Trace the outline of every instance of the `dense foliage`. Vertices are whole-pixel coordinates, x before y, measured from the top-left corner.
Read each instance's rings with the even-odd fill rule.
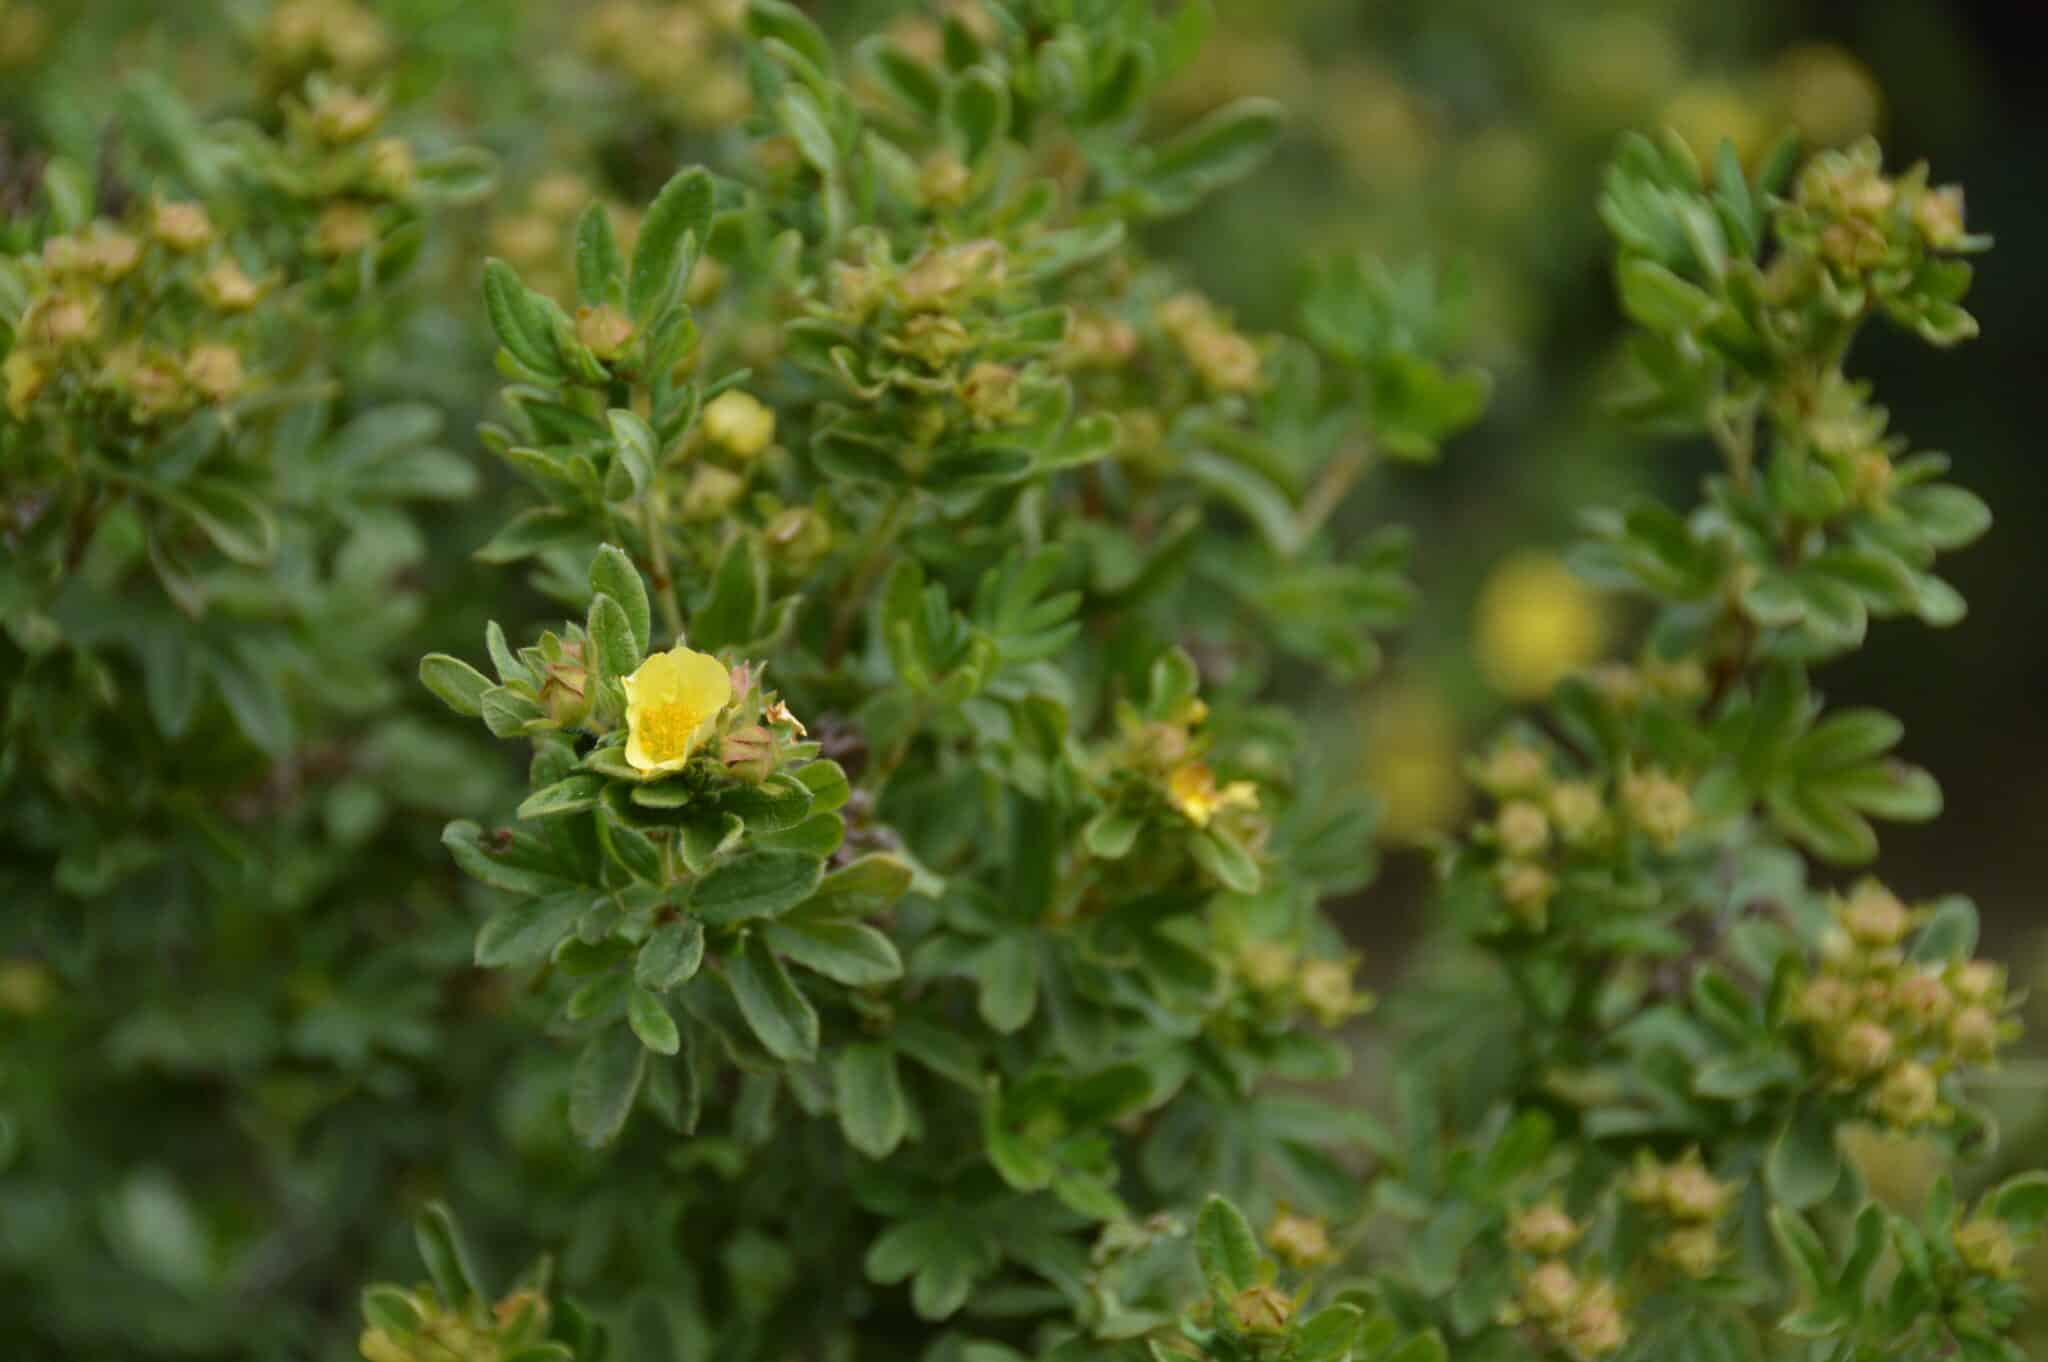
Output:
[[[1332,720],[1412,608],[1406,541],[1361,492],[1385,463],[1425,464],[1482,416],[1489,395],[1452,282],[1347,251],[1319,262],[1289,331],[1251,331],[1148,246],[1216,204],[1271,151],[1287,115],[1251,97],[1175,122],[1153,110],[1207,36],[1207,7],[1041,0],[968,6],[841,47],[792,5],[606,6],[579,28],[585,52],[706,165],[663,166],[644,211],[545,176],[481,265],[452,210],[490,189],[494,161],[431,124],[408,128],[385,29],[346,0],[287,0],[248,33],[262,94],[242,118],[208,119],[159,82],[123,96],[125,140],[95,173],[61,156],[7,184],[0,496],[8,507],[0,955],[0,1311],[53,1356],[333,1354],[354,1332],[332,1274],[413,1228],[428,1281],[365,1289],[356,1346],[370,1362],[593,1358],[1272,1359],[2019,1359],[2020,1258],[2048,1221],[2048,1176],[2018,1172],[1964,1197],[1946,1175],[1910,1210],[1879,1203],[1843,1141],[1872,1127],[1925,1139],[1965,1171],[1996,1132],[1969,1082],[2017,1035],[2017,999],[1961,897],[1908,904],[1864,873],[1882,822],[1933,818],[1941,797],[1885,713],[1826,706],[1813,675],[1889,615],[1951,625],[1964,606],[1934,567],[1989,527],[1986,507],[1902,438],[1845,366],[1866,322],[1949,346],[1973,336],[1962,194],[1886,168],[1874,143],[1816,153],[1626,137],[1599,196],[1631,335],[1612,419],[1711,442],[1720,463],[1688,510],[1645,500],[1588,515],[1579,573],[1639,606],[1628,657],[1576,671],[1471,760],[1484,814],[1442,849],[1431,940],[1377,1014],[1328,905],[1374,878],[1374,796]],[[426,278],[478,282],[502,387],[468,458]],[[433,502],[482,504],[496,520],[468,565],[433,534]],[[533,1266],[515,1279],[467,1247],[460,1221]],[[462,723],[425,715],[401,678],[417,676]],[[1388,1072],[1349,1079],[1360,1030]],[[690,52],[705,79],[673,81],[660,53]]]

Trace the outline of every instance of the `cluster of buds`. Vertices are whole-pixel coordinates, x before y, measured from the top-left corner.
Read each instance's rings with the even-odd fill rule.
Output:
[[[1228,324],[1206,300],[1195,293],[1181,293],[1161,304],[1155,317],[1159,327],[1175,343],[1208,390],[1220,394],[1246,394],[1258,389],[1262,376],[1262,355],[1254,343]]]
[[[1941,1076],[1962,1066],[1992,1063],[2002,1045],[2016,1036],[2002,967],[1976,958],[1928,964],[1908,959],[1905,940],[1924,918],[1875,880],[1865,880],[1835,906],[1835,924],[1822,945],[1819,974],[1803,984],[1794,1003],[1794,1017],[1806,1026],[1814,1047],[1842,1088],[1857,1092],[1871,1117],[1884,1127],[1907,1132],[1940,1122],[1945,1114],[1940,1093]]]
[[[697,0],[693,3],[650,3],[645,0],[608,0],[589,15],[583,27],[585,53],[593,63],[623,78],[667,117],[687,127],[717,129],[737,123],[749,113],[753,102],[738,34],[745,14],[744,0]]]
[[[1630,1330],[1612,1279],[1580,1274],[1565,1257],[1583,1236],[1584,1228],[1555,1201],[1547,1200],[1524,1209],[1509,1225],[1509,1242],[1516,1252],[1517,1294],[1501,1313],[1504,1324],[1527,1324],[1556,1346],[1581,1359],[1602,1358],[1619,1351],[1627,1344]]]
[[[1778,234],[1786,249],[1766,273],[1767,295],[1786,312],[1787,325],[1796,325],[1793,311],[1816,298],[1838,316],[1856,317],[1874,302],[1884,306],[1937,344],[1950,344],[1975,334],[1975,324],[1955,302],[1957,291],[1936,268],[1942,257],[1985,250],[1990,239],[1967,232],[1961,189],[1927,185],[1924,164],[1896,177],[1885,176],[1878,144],[1867,140],[1845,150],[1817,155],[1801,172],[1779,214]]]
[[[779,769],[794,747],[809,732],[778,695],[760,686],[761,667],[743,662],[731,669],[732,697],[718,749],[718,759],[726,774],[747,784],[760,784]]]
[[[225,406],[240,396],[247,381],[234,318],[257,305],[269,287],[251,278],[223,242],[206,208],[196,203],[158,200],[139,203],[122,223],[99,220],[74,233],[48,238],[39,256],[24,262],[30,295],[3,365],[7,408],[15,420],[28,420],[46,393],[54,404],[90,410],[116,425],[150,426],[205,405]]]
[[[309,71],[328,70],[351,77],[367,73],[384,63],[393,51],[389,35],[377,15],[354,0],[282,0],[270,12],[255,41],[258,65],[268,75],[273,88],[295,86]]]
[[[1373,1008],[1373,994],[1356,986],[1355,974],[1362,958],[1355,953],[1340,958],[1304,957],[1294,945],[1274,940],[1253,940],[1242,943],[1233,954],[1233,968],[1252,996],[1277,1013],[1290,1015],[1303,1010],[1323,1027],[1335,1028]]]
[[[1635,665],[1619,662],[1607,662],[1593,668],[1587,675],[1592,685],[1611,705],[1624,712],[1633,712],[1646,704],[1667,703],[1682,706],[1696,705],[1708,693],[1709,679],[1705,665],[1693,655],[1668,660],[1649,655]]]
[[[1495,802],[1494,814],[1474,830],[1474,840],[1495,850],[1495,885],[1510,915],[1523,927],[1536,932],[1547,928],[1549,908],[1574,858],[1600,855],[1621,837],[1636,832],[1658,850],[1670,851],[1693,825],[1693,804],[1686,784],[1654,767],[1627,774],[1613,795],[1591,780],[1554,774],[1549,756],[1525,742],[1510,740],[1468,768],[1474,784]]]
[[[1622,1188],[1625,1198],[1653,1215],[1664,1227],[1655,1249],[1658,1258],[1696,1281],[1712,1276],[1724,1257],[1718,1228],[1740,1187],[1737,1183],[1716,1179],[1705,1166],[1697,1150],[1689,1150],[1678,1160],[1666,1164],[1645,1151],[1639,1155]]]
[[[357,1348],[366,1362],[426,1362],[457,1357],[476,1362],[497,1362],[520,1355],[546,1355],[538,1346],[547,1337],[551,1310],[544,1293],[528,1288],[519,1289],[487,1307],[480,1303],[464,1311],[448,1306],[431,1287],[423,1286],[407,1292],[381,1286],[370,1293],[372,1323],[359,1336]]]

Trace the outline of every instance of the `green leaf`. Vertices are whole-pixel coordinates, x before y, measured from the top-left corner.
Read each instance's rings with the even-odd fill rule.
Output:
[[[522,820],[536,820],[576,813],[595,807],[607,784],[603,777],[590,773],[578,773],[544,787],[530,795],[518,808],[517,815]]]
[[[979,985],[979,1013],[993,1030],[1006,1035],[1015,1033],[1029,1022],[1037,1007],[1039,988],[1039,959],[1035,944],[1026,933],[1014,933],[994,938],[971,958],[968,966]]]
[[[586,626],[602,676],[622,679],[632,674],[640,664],[643,655],[636,644],[632,621],[624,606],[609,595],[600,593],[593,597],[589,609]]]
[[[659,997],[648,989],[636,983],[630,986],[627,993],[627,1017],[632,1032],[648,1050],[666,1056],[676,1055],[680,1048],[680,1035],[676,1023]]]
[[[401,1337],[418,1332],[422,1319],[404,1291],[388,1285],[375,1285],[365,1289],[361,1298],[361,1309],[366,1321],[370,1326]]]
[[[453,1214],[446,1204],[437,1200],[429,1203],[414,1220],[414,1232],[417,1249],[441,1298],[457,1309],[466,1309],[484,1294],[467,1248]]]
[[[893,907],[911,887],[914,873],[908,864],[896,856],[878,852],[865,855],[825,875],[815,892],[802,907],[801,914],[804,918],[825,917],[850,918],[867,917]]]
[[[2017,1175],[2000,1184],[1989,1196],[1989,1204],[1998,1218],[2007,1222],[2017,1235],[2030,1236],[2048,1222],[2048,1172],[2034,1171]]]
[[[647,1070],[646,1050],[631,1030],[611,1025],[592,1038],[583,1049],[572,1076],[570,1095],[570,1126],[577,1137],[587,1148],[600,1148],[618,1138],[636,1100]]]
[[[623,550],[608,543],[600,548],[592,563],[589,576],[592,593],[607,596],[620,604],[628,621],[635,651],[643,656],[650,647],[651,615],[649,599],[643,579]],[[614,417],[631,414],[614,412]]]
[[[491,887],[522,894],[548,894],[570,887],[561,875],[537,866],[529,844],[505,833],[486,840],[479,825],[467,820],[456,820],[446,825],[441,838],[460,868],[472,877]]]
[[[422,658],[419,668],[420,681],[453,711],[465,717],[475,718],[481,714],[481,702],[484,692],[493,688],[494,683],[470,665],[445,653],[431,653]]]
[[[1836,1145],[1836,1130],[1824,1104],[1815,1100],[1801,1101],[1773,1142],[1767,1155],[1765,1173],[1771,1192],[1780,1205],[1795,1211],[1818,1204],[1833,1190],[1842,1173],[1842,1161]]]
[[[769,1053],[787,1062],[809,1062],[815,1057],[820,1031],[817,1014],[762,938],[750,935],[740,952],[729,962],[728,975],[734,998],[749,1028]]]
[[[562,378],[566,373],[555,345],[552,323],[510,266],[494,258],[486,261],[484,273],[484,293],[491,323],[505,349],[526,368],[543,375]]]
[[[605,816],[598,822],[599,838],[610,858],[635,879],[648,884],[661,885],[667,880],[660,851],[646,834],[612,816]]]
[[[1196,862],[1217,881],[1234,892],[1246,894],[1257,893],[1262,883],[1262,874],[1257,862],[1236,838],[1219,828],[1197,830],[1188,843],[1190,852]]]
[[[704,956],[705,940],[703,926],[694,918],[683,918],[658,927],[640,949],[635,966],[635,980],[641,986],[659,992],[672,991],[696,975]]]
[[[1925,964],[1940,964],[1968,959],[1975,951],[1979,930],[1978,912],[1972,900],[1959,895],[1942,897],[1934,906],[1928,920],[1912,942],[1909,955],[1914,962]]]
[[[289,754],[294,742],[295,729],[289,704],[279,682],[263,659],[245,656],[239,660],[218,656],[211,660],[210,672],[239,730],[263,752],[279,760]]]
[[[794,918],[780,922],[772,922],[761,928],[761,934],[778,953],[794,963],[849,987],[875,987],[901,978],[904,966],[895,947],[884,934],[864,924]]]
[[[884,1044],[864,1043],[847,1046],[840,1054],[833,1067],[835,1098],[840,1126],[851,1146],[871,1159],[886,1158],[907,1136],[910,1124],[909,1106],[900,1081],[894,1051]]]
[[[648,211],[636,239],[630,267],[628,314],[643,327],[661,317],[681,294],[701,252],[709,238],[715,203],[715,186],[709,173],[699,166],[678,173],[663,187]]]
[[[1354,1305],[1336,1304],[1319,1311],[1298,1326],[1294,1335],[1293,1356],[1297,1362],[1346,1362],[1351,1357],[1354,1341],[1363,1322],[1362,1312]]]
[[[1009,95],[1007,84],[986,68],[977,67],[962,74],[953,85],[947,104],[947,122],[960,139],[964,158],[970,165],[977,163],[1003,135],[1009,121]]]
[[[1664,266],[1642,257],[1623,258],[1617,271],[1622,308],[1630,318],[1655,331],[1673,333],[1695,330],[1717,317],[1722,305],[1714,296],[1680,278]]]
[[[760,623],[769,594],[766,568],[754,536],[743,532],[730,539],[721,555],[708,599],[691,615],[690,632],[693,646],[706,651],[739,646],[755,640],[761,633]]]
[[[802,58],[821,76],[830,76],[835,68],[831,46],[823,33],[803,11],[783,0],[752,0],[747,13],[747,30],[757,40],[779,42]]]
[[[548,958],[592,902],[591,890],[573,889],[550,894],[502,909],[487,920],[477,934],[473,956],[478,967],[511,969],[537,966]]]
[[[602,202],[594,201],[585,210],[577,227],[575,251],[579,298],[585,305],[624,307],[626,300],[626,266],[615,239],[608,212]]]
[[[1218,1195],[1211,1195],[1198,1214],[1194,1236],[1198,1261],[1204,1277],[1214,1291],[1227,1295],[1234,1295],[1259,1284],[1262,1258],[1250,1225],[1235,1205]]]
[[[190,519],[225,556],[249,567],[267,565],[276,553],[279,537],[278,524],[270,508],[245,489],[221,478],[190,478],[174,491],[161,494]]]
[[[1266,158],[1285,124],[1284,108],[1271,100],[1250,97],[1220,108],[1166,143],[1156,151],[1143,184],[1153,199],[1167,212],[1188,206],[1203,195],[1250,173]]]
[[[806,900],[819,887],[824,867],[819,859],[791,851],[759,851],[742,854],[713,868],[693,886],[689,907],[706,924],[720,926],[781,915]]]

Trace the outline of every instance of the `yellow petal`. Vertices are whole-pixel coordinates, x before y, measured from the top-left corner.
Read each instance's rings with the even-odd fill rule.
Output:
[[[680,769],[715,726],[716,718],[733,697],[728,669],[713,656],[679,647],[649,656],[632,675],[623,679],[627,702],[627,762],[642,772],[657,773]]]

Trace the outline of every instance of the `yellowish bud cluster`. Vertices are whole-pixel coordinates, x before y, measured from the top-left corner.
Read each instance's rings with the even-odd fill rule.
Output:
[[[588,15],[582,26],[583,50],[592,61],[629,81],[666,116],[686,126],[709,129],[727,126],[745,117],[752,107],[752,94],[736,37],[738,8],[729,0],[701,0],[697,3],[661,3],[648,0],[607,0]]]
[[[1835,906],[1835,924],[1821,945],[1821,971],[1802,985],[1793,1001],[1792,1016],[1806,1027],[1817,1054],[1831,1067],[1839,1084],[1862,1092],[1869,1114],[1885,1128],[1907,1132],[1938,1122],[1943,1116],[1939,1078],[1960,1066],[1991,1063],[2018,1028],[2009,1019],[2003,972],[1998,966],[1976,959],[1929,965],[1907,959],[1906,940],[1925,917],[1874,880],[1865,880]]]
[[[1283,1209],[1275,1218],[1266,1231],[1266,1243],[1282,1261],[1297,1269],[1308,1269],[1323,1265],[1333,1258],[1333,1250],[1326,1226],[1320,1219],[1292,1214]]]
[[[1185,292],[1160,305],[1155,319],[1162,330],[1176,343],[1192,368],[1210,391],[1226,394],[1246,394],[1259,388],[1262,376],[1262,357],[1256,345],[1226,323],[1201,296]]]

